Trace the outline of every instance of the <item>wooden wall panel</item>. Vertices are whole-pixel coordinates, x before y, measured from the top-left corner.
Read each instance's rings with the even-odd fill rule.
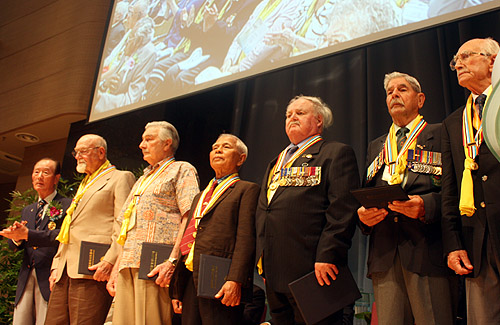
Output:
[[[32,1],[16,1],[17,6],[14,10],[11,1],[0,4],[0,13],[5,7],[15,18],[8,23],[0,26],[0,34],[2,41],[0,56],[0,70],[2,74],[0,81],[0,111],[6,120],[0,126],[0,134],[30,124],[63,114],[74,113],[80,114],[75,120],[80,120],[86,116],[91,91],[110,4],[110,0],[61,0],[57,1],[43,1],[45,6],[38,6],[38,10],[32,11]]]

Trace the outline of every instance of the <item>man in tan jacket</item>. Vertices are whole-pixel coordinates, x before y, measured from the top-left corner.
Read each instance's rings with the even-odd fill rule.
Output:
[[[47,316],[45,324],[103,324],[113,298],[106,291],[106,283],[117,257],[118,252],[109,248],[102,260],[88,269],[95,270],[94,276],[78,274],[81,240],[97,243],[111,244],[119,230],[117,221],[121,208],[135,181],[135,177],[130,172],[117,170],[106,158],[107,148],[106,141],[98,135],[89,134],[81,137],[76,144],[73,155],[77,161],[76,171],[87,174],[80,185],[64,220],[58,239],[61,243],[52,264],[51,275],[49,280],[52,292],[49,302]]]

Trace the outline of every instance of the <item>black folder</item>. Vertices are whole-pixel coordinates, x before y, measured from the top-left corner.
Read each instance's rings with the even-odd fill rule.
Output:
[[[330,285],[319,286],[314,271],[309,273],[293,282],[289,283],[289,287],[301,313],[304,319],[307,324],[314,324],[320,321],[350,304],[361,298],[361,294],[351,273],[347,266],[338,266],[338,273],[334,281],[330,280]]]
[[[213,298],[220,290],[225,282],[231,263],[231,259],[204,254],[200,254],[200,262],[198,278],[198,287],[197,296],[207,298]]]
[[[162,263],[168,260],[170,256],[173,246],[167,244],[157,243],[143,242],[142,245],[140,261],[140,266],[138,276],[139,279],[150,280],[156,280],[158,273],[152,277],[147,276],[157,265]]]
[[[358,202],[366,208],[370,208],[374,207],[379,208],[387,208],[388,202],[397,201],[402,201],[409,200],[408,195],[404,191],[398,183],[393,185],[388,185],[384,186],[363,188],[355,190],[351,190],[352,195],[358,200]]]
[[[78,274],[92,275],[96,272],[88,270],[88,267],[100,262],[110,247],[109,244],[98,243],[85,241],[81,241],[81,246],[79,259]]]

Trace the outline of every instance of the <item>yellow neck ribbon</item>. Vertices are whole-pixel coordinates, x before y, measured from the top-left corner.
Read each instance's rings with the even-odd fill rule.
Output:
[[[460,193],[459,209],[461,214],[470,217],[475,213],[473,183],[471,170],[475,170],[478,168],[477,164],[474,160],[479,153],[479,147],[483,141],[482,122],[475,134],[473,128],[473,117],[474,113],[472,93],[469,97],[463,112],[462,123],[462,133],[465,158]],[[491,91],[491,86],[486,98],[486,103],[490,97]]]
[[[76,194],[72,201],[71,206],[66,210],[66,215],[61,226],[60,234],[55,238],[61,243],[66,245],[69,241],[69,226],[72,220],[72,216],[79,202],[88,189],[94,184],[101,178],[117,168],[115,166],[110,164],[109,160],[105,160],[107,161],[98,168],[95,172],[90,175],[85,176],[85,177],[80,184]]]
[[[203,217],[210,209],[225,191],[229,188],[234,184],[240,180],[238,173],[233,173],[223,181],[219,184],[215,188],[211,197],[208,202],[204,205],[205,198],[207,194],[210,190],[215,179],[212,179],[208,186],[204,190],[199,199],[195,209],[192,217],[195,218],[195,224],[196,230],[200,222]],[[192,245],[185,262],[186,268],[191,271],[193,271],[194,248],[196,240]]]
[[[390,185],[402,183],[407,163],[407,155],[408,149],[415,149],[417,138],[422,131],[426,127],[427,123],[420,114],[418,115],[413,122],[408,136],[406,141],[401,148],[400,152],[397,151],[397,138],[394,123],[391,127],[386,139],[383,150],[384,152],[384,162],[389,168],[389,173],[392,177],[388,182]]]
[[[136,188],[133,196],[130,201],[128,206],[123,215],[123,219],[121,228],[120,233],[117,239],[118,244],[124,246],[127,236],[127,232],[131,230],[135,226],[136,222],[136,206],[139,202],[141,197],[145,191],[162,173],[165,170],[176,160],[172,157],[165,161],[162,165],[155,169],[151,169],[151,171],[146,175],[144,175],[140,183]]]

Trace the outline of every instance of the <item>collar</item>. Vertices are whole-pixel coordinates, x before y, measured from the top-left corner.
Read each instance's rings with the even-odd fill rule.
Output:
[[[148,175],[146,174],[155,170],[160,166],[166,161],[174,157],[172,156],[168,156],[170,157],[167,157],[153,165],[150,165],[144,169],[143,174],[146,175]]]
[[[396,134],[396,132],[400,129],[404,127],[409,128],[407,129],[412,130],[412,127],[414,127],[414,125],[418,116],[418,114],[415,118],[406,125],[401,127],[395,124],[394,123],[395,130],[394,128],[395,133],[394,134]]]
[[[315,135],[314,135],[305,139],[297,144],[290,143],[285,149],[288,149],[294,146],[298,146],[298,149],[300,149],[306,142],[313,137],[318,136],[316,135],[320,135],[321,134],[317,134]]]
[[[229,174],[224,176],[218,179],[214,177],[214,179],[217,183],[218,184],[219,184],[225,180],[230,176],[234,174],[235,173],[231,173]]]
[[[490,90],[492,87],[492,85],[491,85],[485,89],[482,94],[488,95],[490,91]],[[471,94],[473,98],[473,102],[474,104],[476,99],[479,95],[479,94],[477,95],[471,92]]]
[[[57,190],[53,190],[55,191],[51,193],[51,194],[44,198],[39,197],[37,202],[39,202],[43,199],[48,204],[52,201],[57,194]]]

